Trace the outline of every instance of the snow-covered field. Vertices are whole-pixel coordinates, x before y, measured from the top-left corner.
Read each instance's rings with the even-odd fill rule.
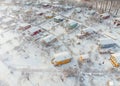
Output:
[[[112,40],[117,46],[117,48],[112,48],[112,51],[119,52],[120,42],[120,27],[114,27],[113,22],[114,18],[111,14],[109,19],[100,19],[100,14],[95,10],[91,9],[91,10],[85,7],[77,7],[62,9],[58,9],[61,11],[57,11],[51,6],[46,6],[44,3],[44,6],[39,6],[26,5],[24,6],[11,4],[7,5],[1,3],[0,8],[0,17],[1,21],[0,22],[0,86],[106,86],[110,80],[113,85],[109,86],[120,86],[119,68],[115,68],[111,63],[109,59],[110,59],[110,53],[101,54],[99,49],[98,40],[102,38],[108,38]],[[51,62],[53,55],[57,53],[61,53],[62,52],[69,52],[72,57],[71,62],[63,65],[58,66],[54,66]],[[49,43],[43,43],[43,38],[47,42],[46,37],[48,36],[51,35],[57,39]],[[60,16],[64,18],[59,22],[55,22],[55,17]],[[33,27],[37,27],[40,32],[32,32],[34,33],[32,36],[30,31],[33,31]],[[82,61],[78,60],[81,55],[85,55],[86,60]],[[20,24],[25,24],[23,23],[27,23],[31,25],[30,27],[26,26],[20,28]],[[78,25],[75,28],[71,25],[68,24],[71,22]],[[48,15],[52,12],[52,16]],[[72,26],[74,28],[68,28]]]

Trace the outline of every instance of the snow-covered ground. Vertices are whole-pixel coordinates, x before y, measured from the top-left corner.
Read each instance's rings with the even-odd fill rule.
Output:
[[[117,51],[115,52],[119,52],[120,40],[120,27],[114,28],[113,21],[114,17],[110,15],[110,18],[106,19],[100,19],[97,11],[92,9],[92,11],[85,7],[76,7],[69,9],[65,10],[63,9],[57,12],[51,6],[47,7],[41,6],[39,7],[31,5],[25,6],[11,4],[8,6],[4,4],[0,6],[0,20],[1,18],[0,27],[0,86],[107,86],[108,81],[111,81],[114,85],[112,86],[120,86],[119,68],[114,68],[110,61],[110,53],[100,54],[98,42],[99,38],[109,38],[115,42],[118,46]],[[60,66],[54,66],[51,62],[53,55],[62,52],[69,52],[73,58],[70,63],[65,64]],[[51,42],[49,45],[42,43],[43,38],[50,35],[56,36],[56,41]],[[18,27],[23,23],[27,23],[32,26],[20,32]],[[40,29],[40,33],[36,32],[34,36],[31,35],[30,30],[32,31],[32,27],[36,27]],[[69,21],[73,21],[78,24],[76,28],[72,28],[72,29],[68,27]],[[55,17],[59,15],[63,17],[63,21],[59,22],[55,22]],[[89,57],[82,62],[78,60],[81,55],[86,55]],[[49,15],[50,12],[53,13],[53,17],[47,18],[46,19],[45,15]],[[37,16],[36,12],[43,13],[38,15]],[[93,32],[90,30],[85,30],[91,28],[92,28]],[[76,11],[77,8],[81,11]],[[80,35],[81,37],[77,37]]]

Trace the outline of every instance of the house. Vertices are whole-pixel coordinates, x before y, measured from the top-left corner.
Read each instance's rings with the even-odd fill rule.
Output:
[[[27,23],[23,23],[19,25],[18,30],[23,30],[23,31],[28,29],[32,26],[31,25]]]
[[[104,13],[99,16],[103,19],[107,19],[110,18],[110,14],[106,13]]]
[[[107,48],[116,47],[117,44],[111,39],[107,38],[103,38],[99,39],[99,42],[98,43],[100,48]]]
[[[84,29],[83,28],[82,33],[86,35],[90,35],[96,32],[92,29],[94,28],[89,27]]]
[[[120,26],[120,18],[115,18],[114,21],[114,25],[116,26]]]
[[[98,51],[99,49],[100,54],[111,53],[113,53],[117,51],[118,47],[118,46],[112,39],[106,38],[103,38],[99,39],[98,45],[99,45]]]
[[[72,20],[69,20],[67,25],[68,29],[74,29],[78,27],[79,26],[78,23]]]
[[[28,30],[28,31],[31,36],[34,36],[40,33],[41,31],[42,30],[38,27],[33,27]]]
[[[64,19],[64,18],[60,16],[56,16],[54,19],[55,22],[58,23],[63,21]]]
[[[113,53],[115,54],[111,54],[110,59],[111,62],[114,67],[119,67],[120,65],[120,53]]]
[[[54,55],[52,61],[51,59],[51,63],[55,65],[56,66],[57,66],[69,63],[70,62],[72,58],[70,54],[67,52],[60,52],[62,53],[58,53]]]
[[[48,46],[49,45],[57,40],[56,36],[52,35],[49,35],[45,37],[41,40],[42,43]]]

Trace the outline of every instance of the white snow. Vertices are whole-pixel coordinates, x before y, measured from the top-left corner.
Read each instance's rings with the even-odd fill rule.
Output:
[[[0,2],[5,4],[0,4],[0,20],[1,18],[0,27],[0,81],[8,84],[8,86],[66,86],[106,86],[108,81],[113,81],[109,84],[116,86],[120,86],[119,79],[120,79],[119,74],[119,68],[114,68],[110,62],[110,53],[102,54],[99,51],[98,46],[98,42],[103,45],[110,44],[115,44],[120,45],[120,29],[113,26],[113,20],[114,18],[111,14],[111,18],[104,20],[100,22],[98,18],[101,15],[92,15],[99,11],[93,9],[91,10],[85,7],[81,7],[69,6],[60,5],[59,3],[52,3],[56,5],[49,4],[50,0],[39,0],[36,2],[29,0],[23,0],[18,4],[13,4],[8,0],[4,0],[8,3]],[[56,67],[50,63],[52,58],[55,58],[54,61],[59,61],[67,59],[71,59],[70,63]],[[72,25],[78,23],[79,27],[71,32],[67,31],[67,27],[65,25],[69,24]],[[35,36],[25,35],[24,32],[30,34],[39,29],[43,31]],[[45,8],[37,4],[41,2],[52,5],[52,8]],[[76,37],[77,34],[82,34],[82,31],[86,33],[90,33],[92,35],[81,37],[83,38]],[[29,25],[32,27],[24,31],[25,30],[17,31],[18,27],[25,27]],[[54,20],[54,18],[62,18],[65,20],[57,24]],[[87,59],[85,61],[78,64],[78,58],[82,55],[83,59]],[[54,13],[54,17],[46,20],[45,16],[53,16],[52,13]],[[120,51],[119,47],[115,54],[119,60],[119,54],[116,53]],[[46,13],[41,16],[36,15],[36,13]],[[102,16],[108,16],[108,13],[106,13]],[[43,46],[45,42],[48,46]],[[27,5],[28,2],[33,5]]]

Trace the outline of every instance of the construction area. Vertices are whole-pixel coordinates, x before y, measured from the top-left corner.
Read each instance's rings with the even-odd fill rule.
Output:
[[[0,0],[0,17],[1,21],[0,22],[0,86],[120,86],[120,0]]]

